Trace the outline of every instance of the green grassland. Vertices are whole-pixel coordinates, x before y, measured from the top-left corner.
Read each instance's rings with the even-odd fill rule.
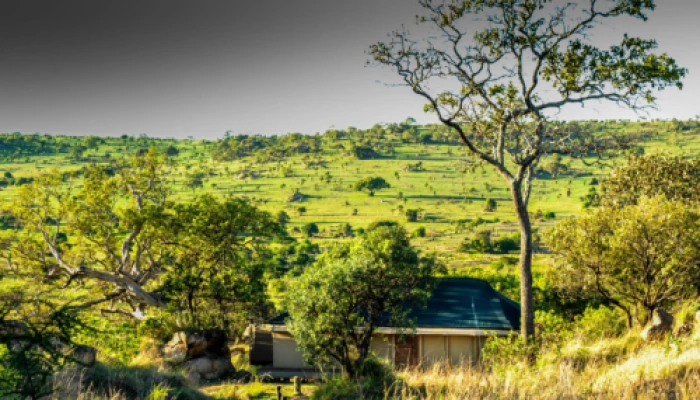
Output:
[[[220,141],[205,141],[139,138],[107,138],[96,148],[87,150],[79,161],[65,153],[20,157],[12,161],[5,159],[0,164],[0,172],[9,172],[16,178],[23,177],[30,178],[53,170],[64,171],[78,170],[88,163],[107,163],[111,159],[123,158],[141,149],[154,146],[162,150],[170,146],[176,147],[180,154],[170,158],[168,175],[172,182],[172,200],[185,201],[206,192],[222,196],[237,196],[249,198],[259,207],[272,213],[283,210],[291,216],[290,229],[311,222],[318,223],[321,232],[314,240],[323,247],[336,238],[342,225],[349,224],[354,228],[363,228],[374,221],[390,219],[404,223],[409,232],[425,226],[427,235],[414,241],[420,248],[446,255],[454,267],[470,262],[481,263],[481,255],[464,256],[455,252],[459,244],[474,228],[469,228],[469,222],[481,218],[487,222],[479,229],[488,228],[496,236],[517,231],[509,192],[503,179],[487,165],[466,172],[467,161],[473,161],[458,142],[447,144],[403,143],[398,136],[387,135],[383,140],[393,144],[394,154],[361,161],[342,149],[353,145],[353,138],[331,140],[323,134],[321,151],[314,154],[296,154],[270,161],[260,162],[256,153],[226,161],[216,160],[212,155]],[[602,179],[617,165],[626,162],[623,154],[602,164],[589,166],[578,160],[562,160],[569,170],[555,179],[539,179],[534,182],[530,210],[532,215],[538,215],[538,211],[553,212],[556,218],[534,220],[534,227],[543,233],[558,219],[577,214],[582,208],[581,198],[590,190],[592,178]],[[700,155],[700,128],[691,120],[680,130],[671,122],[600,122],[593,125],[598,129],[630,133],[644,132],[650,139],[638,143],[646,154],[664,152],[682,154],[689,157]],[[391,188],[377,191],[374,196],[353,190],[352,186],[357,180],[378,175],[390,183]],[[193,171],[204,172],[203,186],[192,189],[185,185],[186,176]],[[415,222],[407,222],[403,212],[409,209],[420,210],[420,219]],[[12,201],[15,186],[0,190],[0,202]],[[495,199],[498,205],[496,211],[485,212],[486,199]],[[305,196],[302,202],[287,202],[288,198],[297,190]],[[408,171],[408,165],[422,163],[420,171]],[[83,138],[63,137],[70,144],[79,143]],[[418,132],[428,131],[433,127],[419,127]],[[307,210],[302,214],[296,210],[301,206]],[[539,165],[548,163],[546,158]]]

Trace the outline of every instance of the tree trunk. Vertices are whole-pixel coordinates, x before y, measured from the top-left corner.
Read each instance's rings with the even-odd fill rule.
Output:
[[[519,262],[520,276],[520,295],[521,317],[521,333],[524,339],[529,343],[535,336],[534,322],[533,291],[532,290],[533,282],[531,269],[532,265],[533,246],[532,241],[532,229],[527,206],[524,201],[520,182],[513,182],[511,185],[511,193],[519,223],[521,238],[520,263]]]

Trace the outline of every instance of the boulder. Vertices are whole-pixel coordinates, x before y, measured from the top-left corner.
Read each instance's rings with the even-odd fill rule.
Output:
[[[77,345],[72,347],[68,350],[68,354],[69,358],[81,365],[86,366],[91,366],[95,364],[98,350],[90,346],[82,345]]]
[[[642,331],[641,336],[645,341],[652,341],[662,339],[672,330],[674,319],[671,315],[662,309],[658,308],[653,311],[653,317],[651,323]]]
[[[287,198],[286,202],[300,202],[304,200],[305,196],[305,195],[300,192],[297,191]]]
[[[164,346],[163,351],[163,355],[166,361],[170,363],[177,364],[184,362],[186,360],[188,351],[187,344],[187,334],[184,332],[176,332],[171,340]]]
[[[235,368],[233,366],[229,357],[221,356],[204,356],[189,360],[183,363],[182,367],[187,376],[191,381],[196,382],[201,379],[205,379],[209,380],[214,379],[221,379],[229,376],[235,372]]]
[[[178,364],[190,359],[198,358],[205,355],[226,356],[230,355],[227,345],[227,340],[224,332],[216,329],[196,331],[192,333],[180,332],[176,332],[171,340],[164,346],[163,351],[164,357],[168,362]]]

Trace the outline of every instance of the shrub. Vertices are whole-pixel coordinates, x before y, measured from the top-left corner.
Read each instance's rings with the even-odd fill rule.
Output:
[[[587,307],[581,316],[576,319],[576,331],[584,337],[588,339],[597,339],[617,337],[626,331],[626,322],[625,315],[618,309],[605,306],[601,306],[597,308]]]
[[[426,236],[426,228],[424,227],[418,227],[413,233],[413,237],[421,237],[421,238]]]
[[[395,227],[399,226],[399,223],[395,221],[387,220],[378,220],[380,221],[375,221],[369,224],[366,230],[369,232],[374,230],[380,227]]]
[[[418,220],[419,212],[417,209],[407,209],[405,212],[406,220],[409,222],[415,222]]]
[[[485,211],[488,212],[495,212],[497,209],[497,202],[495,199],[491,198],[490,198],[486,200]]]
[[[341,400],[368,399],[381,399],[386,398],[386,394],[392,387],[396,386],[396,379],[389,367],[375,356],[371,356],[366,359],[361,368],[360,378],[354,379],[339,376],[333,377],[325,381],[313,394],[312,399],[326,400],[327,399]]]
[[[308,237],[312,237],[320,232],[317,224],[312,222],[304,225],[301,228],[302,233],[304,234]]]

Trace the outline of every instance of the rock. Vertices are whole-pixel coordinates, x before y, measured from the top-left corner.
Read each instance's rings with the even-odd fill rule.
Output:
[[[659,308],[658,308],[653,311],[653,317],[651,323],[642,331],[641,336],[645,341],[652,341],[664,338],[672,329],[674,318],[667,312]]]
[[[90,346],[82,345],[78,345],[72,347],[68,352],[68,356],[74,361],[84,366],[91,366],[95,364],[98,350]]]
[[[164,346],[163,350],[163,354],[166,361],[170,363],[178,364],[183,362],[186,360],[188,351],[187,344],[187,334],[184,332],[176,332],[171,340]]]
[[[178,364],[190,359],[198,358],[204,355],[226,356],[230,356],[227,344],[227,339],[225,333],[220,330],[212,329],[208,330],[197,331],[192,333],[176,332],[173,337],[163,348],[163,353],[166,360],[171,363]]]
[[[207,380],[224,378],[234,373],[235,369],[232,364],[230,358],[217,356],[204,356],[198,358],[192,359],[185,362],[182,366],[187,375],[190,380],[197,381],[202,378]]]
[[[252,374],[249,372],[245,370],[239,370],[230,378],[233,380],[238,383],[249,383],[252,379]]]
[[[204,354],[207,349],[208,345],[205,335],[203,331],[199,331],[192,334],[187,335],[186,339],[187,351],[187,359],[191,359],[196,358]]]
[[[305,195],[300,192],[296,192],[291,195],[291,196],[287,198],[286,202],[300,202],[304,200],[305,196]]]

